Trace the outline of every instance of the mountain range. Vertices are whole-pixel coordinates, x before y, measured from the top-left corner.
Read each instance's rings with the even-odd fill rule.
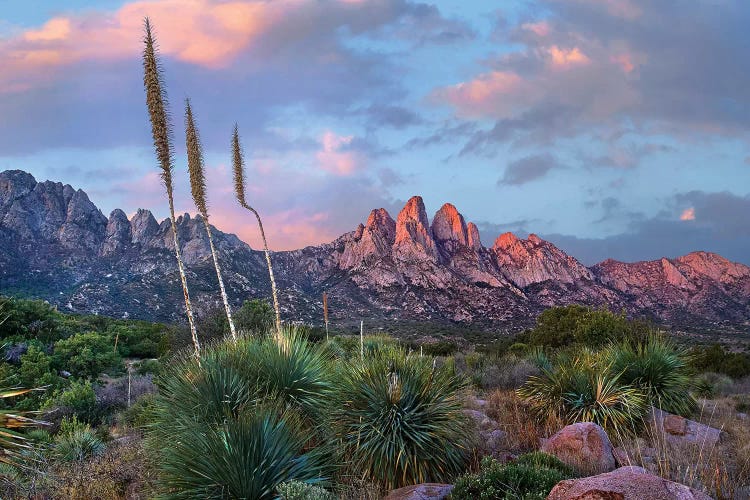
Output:
[[[549,242],[531,233],[525,240],[511,233],[500,234],[490,246],[483,245],[476,225],[466,221],[453,204],[445,203],[429,221],[421,197],[412,197],[394,219],[385,209],[374,209],[364,223],[330,243],[272,254],[284,319],[318,324],[322,323],[322,291],[328,293],[332,322],[343,325],[364,319],[373,324],[425,321],[437,323],[474,324],[500,332],[529,327],[538,313],[549,306],[577,303],[607,307],[668,325],[747,329],[750,324],[750,268],[713,253],[698,251],[680,257],[632,263],[606,260],[588,268]],[[42,298],[65,310],[166,321],[182,321],[184,309],[169,220],[157,221],[149,210],[140,209],[130,218],[118,208],[106,218],[82,190],[55,181],[37,182],[31,174],[15,169],[0,174],[0,292]],[[271,296],[264,256],[233,235],[215,229],[214,233],[229,297],[236,307],[247,298]],[[205,229],[199,218],[185,214],[176,219],[192,297],[198,312],[216,307],[220,300]]]

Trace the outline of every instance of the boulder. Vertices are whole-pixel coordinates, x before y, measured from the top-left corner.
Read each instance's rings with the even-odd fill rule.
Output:
[[[541,451],[555,456],[565,463],[583,472],[592,473],[598,473],[611,471],[616,467],[612,443],[603,428],[594,423],[586,422],[568,425],[542,444]]]
[[[715,446],[724,438],[725,434],[722,430],[684,418],[680,416],[671,414],[656,408],[652,408],[648,418],[648,423],[656,429],[665,439],[667,443],[674,445],[682,445],[687,444],[696,445],[709,450]]]
[[[684,485],[670,481],[650,473],[641,467],[627,466],[599,475],[562,481],[555,486],[546,499],[549,500],[696,500],[712,500],[709,496]]]
[[[385,498],[385,500],[441,500],[447,497],[453,489],[453,485],[437,483],[425,483],[421,484],[408,486],[391,491]]]

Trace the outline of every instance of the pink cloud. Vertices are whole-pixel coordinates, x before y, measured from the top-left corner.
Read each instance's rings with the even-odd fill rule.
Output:
[[[544,21],[541,21],[533,23],[525,23],[521,25],[522,29],[529,31],[533,33],[539,37],[546,37],[550,32],[550,26],[548,22]]]
[[[475,79],[438,90],[433,94],[436,101],[446,101],[468,115],[481,115],[486,113],[488,105],[496,105],[501,96],[513,93],[520,89],[523,79],[515,73],[511,72],[494,71],[489,73],[480,74]]]
[[[587,65],[592,61],[577,47],[567,49],[561,48],[556,45],[547,48],[547,53],[550,59],[549,60],[553,67],[561,69],[566,69],[575,66]]]
[[[0,79],[0,92],[17,91],[32,87],[50,76],[55,70],[81,61],[98,60],[110,61],[138,57],[142,49],[142,25],[144,17],[150,17],[154,25],[162,53],[182,61],[211,68],[224,67],[243,50],[252,45],[253,40],[272,29],[273,25],[281,19],[285,8],[303,3],[281,0],[271,3],[258,1],[252,2],[233,1],[217,3],[210,0],[144,0],[125,4],[117,12],[89,14],[84,16],[62,16],[51,19],[38,29],[32,29],[11,38],[0,40],[0,67],[4,67]]]
[[[680,215],[680,220],[685,221],[691,221],[695,219],[695,211],[693,207],[690,207],[682,212],[681,217]]]
[[[340,136],[331,131],[326,131],[321,138],[321,149],[315,154],[321,168],[326,171],[341,176],[348,176],[354,173],[361,165],[363,161],[360,155],[353,151],[345,150],[352,142],[355,136]]]
[[[622,69],[624,73],[629,74],[635,69],[635,65],[630,54],[625,53],[612,56],[610,59],[611,62],[617,65]]]

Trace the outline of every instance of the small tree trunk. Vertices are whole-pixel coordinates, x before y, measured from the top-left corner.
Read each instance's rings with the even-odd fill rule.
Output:
[[[364,357],[364,353],[363,328],[363,320],[361,320],[360,329],[360,349],[361,359],[362,361]]]
[[[217,276],[221,294],[225,309],[229,325],[231,337],[235,341],[238,339],[232,317],[231,308],[228,299],[223,280],[218,259],[217,253],[214,246],[212,235],[208,219],[205,215],[203,218],[207,233],[210,247]]]

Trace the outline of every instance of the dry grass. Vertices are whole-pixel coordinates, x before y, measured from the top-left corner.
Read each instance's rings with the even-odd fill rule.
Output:
[[[563,427],[562,422],[555,422],[548,425],[540,424],[530,416],[528,405],[519,398],[513,390],[497,390],[489,394],[484,410],[488,416],[499,423],[502,430],[506,432],[507,451],[517,454],[537,450],[542,439],[553,434]]]

